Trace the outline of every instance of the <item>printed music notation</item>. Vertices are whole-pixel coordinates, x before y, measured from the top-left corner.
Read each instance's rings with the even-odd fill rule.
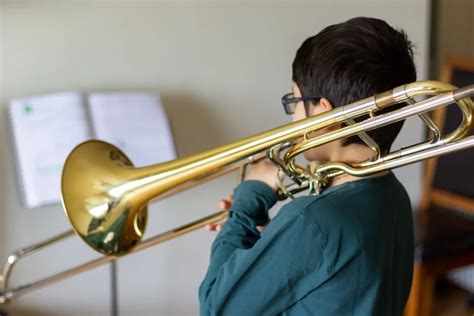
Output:
[[[125,93],[121,92],[99,93],[66,92],[16,99],[11,101],[9,111],[20,186],[24,204],[29,208],[60,203],[60,182],[62,167],[67,156],[74,147],[83,141],[94,138],[110,142],[123,150],[136,166],[142,166],[169,160],[176,158],[176,154],[172,134],[167,117],[158,95],[150,93],[138,92]]]

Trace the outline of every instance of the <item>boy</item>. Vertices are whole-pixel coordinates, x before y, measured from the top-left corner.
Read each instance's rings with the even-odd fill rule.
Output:
[[[246,180],[235,189],[232,204],[229,199],[223,206],[230,206],[228,219],[213,243],[209,268],[199,290],[201,315],[401,315],[411,287],[414,245],[411,208],[407,192],[390,171],[363,178],[346,175],[335,178],[319,196],[300,196],[284,206],[261,233],[257,227],[267,224],[269,209],[277,202],[275,168],[266,162],[254,165]],[[331,110],[336,106],[347,104],[416,80],[411,44],[402,31],[397,31],[383,21],[371,18],[356,18],[326,28],[316,35],[307,39],[297,51],[293,64],[293,92],[282,99],[287,113],[292,115],[294,121]],[[312,149],[304,154],[307,160],[361,162],[370,159],[374,153],[357,137],[352,137]],[[399,122],[367,133],[378,143],[383,153],[388,152],[403,123]],[[321,134],[330,131],[330,127],[314,133]]]

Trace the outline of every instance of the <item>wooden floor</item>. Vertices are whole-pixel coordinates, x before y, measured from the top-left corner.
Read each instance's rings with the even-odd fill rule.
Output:
[[[469,293],[465,290],[458,287],[450,283],[443,282],[443,285],[438,288],[436,292],[434,307],[434,311],[433,316],[474,316],[474,307],[468,307],[467,301]]]

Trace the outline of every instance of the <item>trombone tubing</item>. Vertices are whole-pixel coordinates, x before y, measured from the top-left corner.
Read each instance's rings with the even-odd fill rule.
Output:
[[[312,148],[323,145],[336,140],[354,135],[364,131],[371,130],[394,123],[415,115],[419,115],[433,110],[439,107],[447,105],[463,99],[474,94],[474,85],[470,85],[456,90],[451,93],[445,93],[420,102],[408,105],[398,110],[377,116],[355,124],[336,130],[299,144],[289,150],[284,157],[286,161],[290,160],[305,151]],[[467,120],[461,131],[456,131],[456,134],[469,132],[472,116],[472,106],[468,102],[459,106],[463,114],[463,120]],[[453,137],[447,137],[449,141]]]
[[[139,190],[144,202],[148,202],[144,197],[161,195],[168,189],[174,190],[195,179],[197,173],[204,175],[229,166],[289,140],[294,140],[313,131],[345,121],[377,110],[389,104],[380,105],[376,95],[350,104],[316,116],[309,117],[300,121],[287,124],[234,142],[205,152],[172,161],[131,170],[132,181],[127,185],[126,190],[133,191]],[[401,86],[399,90],[405,87]]]
[[[440,139],[436,136],[430,143],[424,143],[403,149],[391,153],[385,157],[366,165],[362,164],[361,168],[353,167],[343,163],[330,163],[317,169],[317,172],[327,172],[335,169],[356,176],[361,176],[375,173],[380,171],[399,167],[426,159],[426,152],[432,150],[442,155],[443,146],[447,146],[452,142],[458,140],[464,136],[470,131],[472,123],[472,102],[466,102],[461,103],[464,98],[474,95],[474,84],[457,90],[452,93],[443,94],[393,112],[381,115],[372,119],[369,126],[374,126],[379,127],[388,124],[387,122],[406,118],[413,115],[421,115],[425,112],[441,106],[456,102],[460,102],[459,107],[463,116],[463,119],[459,127],[448,135]],[[337,139],[344,137],[351,132],[351,136],[354,132],[348,128],[361,128],[365,126],[365,121],[355,125],[345,128],[341,131],[344,136],[338,135]],[[473,146],[473,141],[471,136],[466,138],[471,140],[459,143],[452,147],[461,146],[459,150]],[[330,142],[335,140],[329,135]],[[319,143],[317,146],[323,145]],[[318,138],[315,142],[319,141]]]
[[[15,251],[9,255],[3,269],[3,273],[0,277],[0,305],[16,297],[20,296],[50,284],[56,283],[70,276],[74,276],[82,271],[89,270],[108,262],[110,261],[101,261],[102,257],[56,275],[28,285],[9,290],[9,282],[13,269],[17,262],[29,255],[42,249],[52,244],[63,240],[74,235],[74,230],[69,230],[45,240]],[[154,201],[160,200],[201,184],[202,182],[210,180],[231,172],[237,168],[241,168],[239,175],[239,183],[243,180],[242,174],[247,164],[263,159],[265,155],[254,155],[246,161],[242,161],[228,166],[206,176],[205,179],[197,179],[179,187],[179,189],[172,189],[157,197]],[[210,219],[204,218],[202,225],[190,230],[194,230],[220,219],[224,217],[224,213],[217,213],[210,216],[215,215],[215,219]],[[143,243],[149,243],[156,238],[150,238]],[[160,242],[156,242],[142,249],[144,249]],[[49,283],[44,283],[49,279]],[[180,231],[180,228],[175,229]]]
[[[29,246],[24,248],[19,249],[14,252],[7,258],[7,262],[3,269],[2,275],[0,275],[0,290],[4,290],[8,288],[9,279],[13,268],[18,261],[23,258],[51,244],[65,239],[74,235],[74,231],[72,229],[61,233],[48,239]]]
[[[406,100],[406,98],[429,94],[429,96],[451,91],[456,88],[451,85],[433,81],[422,81],[400,86],[388,91],[334,109],[330,111],[295,122],[290,123],[234,142],[208,151],[172,161],[134,169],[130,169],[130,180],[127,185],[115,188],[115,194],[120,195],[125,191],[136,193],[137,204],[149,203],[149,197],[155,197],[169,190],[180,190],[182,185],[187,187],[187,182],[195,180],[197,176],[202,177],[217,170],[231,166],[242,160],[269,149],[278,144],[303,137],[311,132],[367,114]]]
[[[21,296],[76,275],[83,272],[90,270],[121,258],[118,256],[104,256],[54,275],[39,280],[35,282],[9,289],[5,289],[0,292],[0,304],[4,304]],[[227,215],[227,210],[222,210],[192,222],[167,231],[145,240],[131,250],[130,253],[135,253],[174,238],[203,227],[226,217]]]
[[[121,257],[113,256],[104,256],[52,276],[39,280],[35,282],[0,292],[0,305],[29,293],[78,274],[95,268],[116,260]],[[220,211],[213,214],[176,228],[165,232],[150,238],[144,241],[131,250],[130,253],[135,253],[163,242],[169,240],[198,229],[223,218],[227,215],[227,211]],[[447,144],[424,152],[416,157],[416,160],[409,157],[404,157],[401,163],[395,165],[393,161],[388,167],[394,168],[422,160],[431,158],[465,149],[474,146],[474,135],[464,139]]]
[[[204,153],[181,159],[171,165],[175,167],[183,167],[189,170],[188,162],[194,166],[202,164],[201,159],[212,161],[214,166],[220,165],[221,169],[215,169],[207,175],[195,178],[181,185],[177,185],[158,197],[158,199],[179,192],[184,188],[192,187],[208,179],[235,169],[237,162],[252,161],[249,155],[269,148],[280,142],[285,141],[289,138],[297,138],[312,131],[362,115],[390,105],[393,99],[399,100],[410,91],[410,97],[418,95],[416,91],[430,90],[432,95],[450,91],[445,86],[435,82],[419,82],[414,84],[398,87],[392,90],[336,109],[328,113],[312,117],[271,130]],[[90,269],[94,268],[117,259],[113,256],[100,258],[63,272],[40,280],[36,282],[10,289],[0,288],[0,304],[9,300]],[[136,252],[202,227],[223,217],[226,211],[222,211],[148,239],[139,244],[132,252]],[[474,140],[472,136],[465,139],[451,144],[444,149],[440,146],[429,151],[424,151],[417,157],[406,157],[402,160],[402,164],[396,165],[393,160],[385,167],[392,168],[414,162],[474,146]],[[474,86],[472,85],[448,94],[458,101],[468,97],[474,93]],[[148,173],[154,166],[139,168],[141,172]],[[230,154],[225,160],[222,156],[229,149]],[[245,151],[247,155],[242,155],[239,151]],[[3,283],[8,283],[8,275],[6,278]],[[165,173],[173,173],[172,168]],[[435,108],[446,104],[437,104]],[[214,159],[214,155],[221,159]]]

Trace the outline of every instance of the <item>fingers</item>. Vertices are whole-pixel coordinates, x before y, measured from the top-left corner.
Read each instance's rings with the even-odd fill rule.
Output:
[[[215,231],[219,232],[222,228],[224,224],[227,220],[227,216],[225,218],[212,223],[206,225],[206,230],[211,231]],[[228,197],[219,201],[218,205],[220,210],[227,210],[232,206],[233,200],[233,195],[229,195]]]
[[[276,191],[278,189],[278,185],[276,175],[278,172],[278,168],[271,162],[267,159],[259,161],[252,165],[249,171],[246,175],[246,180],[258,180],[266,184]]]
[[[227,215],[225,218],[219,220],[209,224],[205,226],[206,230],[219,232],[223,227],[223,226],[228,219]],[[229,195],[227,198],[220,200],[218,204],[221,211],[222,210],[228,210],[232,206],[233,200],[233,195]],[[256,227],[259,232],[263,232],[263,231],[268,223],[268,221],[265,225],[259,226]]]
[[[230,205],[230,203],[229,202],[225,200],[221,200],[218,205],[220,210],[225,210],[229,209]]]
[[[222,219],[213,223],[206,225],[206,230],[211,231],[215,231],[219,232],[222,228],[224,223],[227,221],[227,217],[224,219]]]
[[[209,224],[207,225],[206,226],[206,230],[211,231],[215,231],[219,232],[222,228],[222,225],[220,224]]]
[[[227,210],[232,206],[233,200],[233,195],[229,195],[227,198],[220,200],[219,204],[219,208],[222,210]]]

